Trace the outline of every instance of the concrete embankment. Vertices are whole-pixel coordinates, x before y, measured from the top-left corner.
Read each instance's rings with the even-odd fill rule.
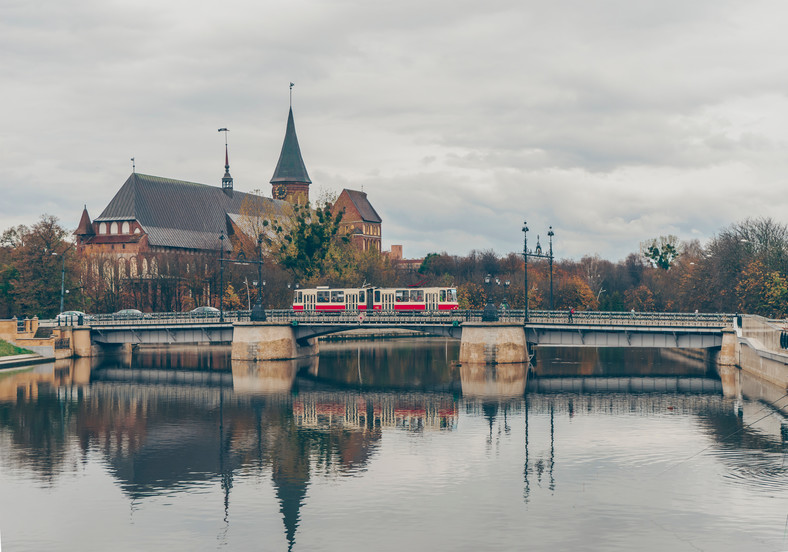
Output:
[[[783,390],[788,390],[788,350],[781,347],[780,337],[782,333],[788,333],[788,325],[783,321],[775,321],[756,316],[743,316],[741,327],[737,329],[738,337],[737,355],[736,363],[742,370]]]
[[[23,354],[21,355],[13,355],[2,357],[0,357],[0,371],[7,369],[29,366],[54,361],[54,356],[49,357],[37,354]]]

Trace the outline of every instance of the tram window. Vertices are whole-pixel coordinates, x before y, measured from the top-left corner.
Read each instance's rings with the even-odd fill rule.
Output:
[[[444,289],[440,290],[440,302],[445,302],[446,300],[446,290],[442,290]]]
[[[345,299],[344,298],[344,291],[331,291],[331,302],[334,303],[344,303]]]
[[[381,295],[379,290],[376,290],[374,296],[374,300],[375,302],[380,303],[381,299]]]
[[[396,290],[395,295],[395,301],[399,303],[400,302],[408,302],[409,294],[408,290]]]
[[[366,302],[366,298],[365,291],[361,290],[359,292],[359,302],[362,303]]]
[[[297,293],[297,300],[299,303],[303,302],[303,298],[302,293],[303,292],[299,291]]]
[[[413,302],[423,302],[424,300],[424,294],[423,290],[410,290],[410,301]]]
[[[317,291],[317,302],[320,303],[328,303],[330,300],[330,292],[328,291]]]
[[[448,291],[447,289],[448,296],[448,300],[451,302],[457,302],[457,300],[456,289],[449,289]]]

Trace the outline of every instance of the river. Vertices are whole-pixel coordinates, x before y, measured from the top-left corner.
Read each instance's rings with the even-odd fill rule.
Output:
[[[194,550],[395,551],[621,550],[695,551],[788,550],[788,402],[783,392],[746,379],[721,375],[701,359],[646,349],[540,349],[532,365],[457,366],[459,342],[438,338],[321,342],[321,356],[296,362],[248,363],[230,361],[228,347],[143,350],[124,357],[70,360],[0,374],[0,548],[5,552],[53,550],[78,551]]]

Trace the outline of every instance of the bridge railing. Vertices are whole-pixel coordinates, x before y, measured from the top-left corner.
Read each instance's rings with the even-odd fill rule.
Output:
[[[645,312],[620,312],[582,311],[571,314],[567,311],[529,311],[528,322],[532,324],[544,323],[549,324],[579,324],[620,326],[624,325],[647,326],[717,327],[723,327],[731,325],[735,315],[724,313],[667,313]],[[518,316],[522,319],[524,311],[518,311]]]
[[[288,309],[265,310],[267,321],[293,324],[386,325],[459,325],[465,322],[482,322],[483,310],[463,310],[428,312],[357,311],[353,312],[295,311]],[[722,313],[671,313],[582,311],[573,313],[570,318],[569,311],[528,310],[528,324],[616,326],[661,326],[719,328],[731,325],[735,315]],[[139,317],[121,317],[112,314],[94,315],[88,323],[92,326],[117,326],[121,325],[138,326],[169,324],[212,324],[242,322],[250,320],[250,310],[224,311],[222,318],[218,313],[203,314],[183,313],[147,313]],[[499,322],[524,323],[524,309],[502,309],[498,311]]]

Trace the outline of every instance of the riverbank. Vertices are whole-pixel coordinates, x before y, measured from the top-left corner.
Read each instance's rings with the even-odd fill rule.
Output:
[[[50,357],[47,357],[33,353],[29,354],[9,355],[0,358],[0,372],[1,372],[7,369],[12,369],[50,362],[55,360],[54,356]]]
[[[0,370],[41,363],[54,360],[54,355],[51,359],[24,348],[19,347],[4,340],[0,340]]]

